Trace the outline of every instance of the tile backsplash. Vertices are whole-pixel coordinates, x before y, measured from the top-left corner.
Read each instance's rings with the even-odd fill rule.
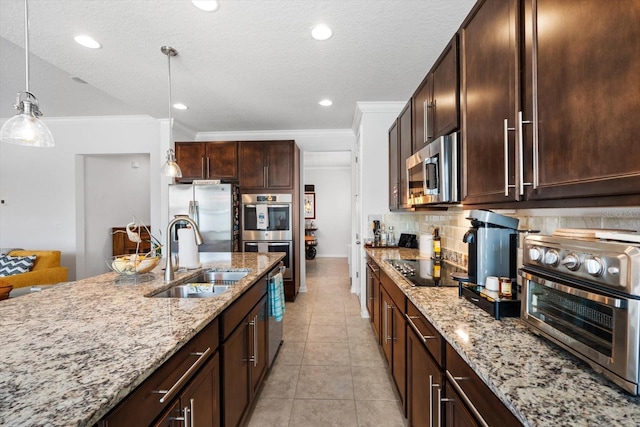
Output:
[[[539,230],[540,234],[549,235],[559,228],[593,228],[633,230],[640,233],[640,207],[622,207],[620,208],[582,208],[550,209],[492,210],[497,213],[518,218],[520,230]],[[375,216],[386,226],[392,225],[397,238],[402,233],[409,233],[419,235],[425,233],[432,234],[434,227],[439,227],[444,257],[465,267],[467,263],[467,244],[462,241],[464,235],[470,227],[470,221],[466,219],[470,211],[461,207],[453,207],[445,211],[396,213],[391,213]]]

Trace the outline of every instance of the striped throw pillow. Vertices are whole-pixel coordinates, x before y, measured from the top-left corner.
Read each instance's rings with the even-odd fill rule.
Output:
[[[0,277],[4,277],[28,272],[31,271],[36,259],[36,255],[22,256],[16,256],[2,255],[0,258]]]

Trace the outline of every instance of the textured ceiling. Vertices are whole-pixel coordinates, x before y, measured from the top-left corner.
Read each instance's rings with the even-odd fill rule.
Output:
[[[474,0],[221,0],[218,12],[208,13],[196,9],[189,0],[30,0],[31,91],[36,94],[46,117],[146,114],[158,118],[166,118],[168,114],[167,57],[160,52],[161,45],[173,46],[180,54],[171,61],[173,101],[188,104],[189,110],[172,112],[177,121],[196,132],[253,130],[342,129],[351,128],[356,102],[404,101],[408,99],[473,5]],[[11,117],[16,92],[24,89],[24,13],[22,0],[0,0],[0,117]],[[321,21],[333,28],[334,35],[329,41],[319,42],[310,38],[310,28]],[[79,33],[89,34],[102,43],[101,50],[89,50],[76,44],[72,38]],[[322,98],[331,98],[335,104],[327,109],[316,104]],[[73,75],[85,80],[88,84],[75,83]]]

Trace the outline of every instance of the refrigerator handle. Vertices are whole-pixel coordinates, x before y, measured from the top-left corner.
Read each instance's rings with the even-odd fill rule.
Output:
[[[193,220],[195,221],[196,225],[200,226],[199,221],[199,205],[197,201],[190,201],[189,204],[189,217]]]

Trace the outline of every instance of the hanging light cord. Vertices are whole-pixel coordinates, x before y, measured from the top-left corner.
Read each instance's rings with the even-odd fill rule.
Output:
[[[167,54],[168,62],[168,76],[169,110],[169,144],[173,143],[172,142],[172,111],[171,113],[172,105],[171,103],[172,101],[171,69],[171,56],[173,56],[173,51],[169,50]]]
[[[30,78],[29,71],[30,70],[29,63],[29,33],[28,10],[28,2],[29,1],[25,0],[25,9],[24,7],[25,13],[25,61],[26,67],[25,71],[26,87],[25,91],[29,94],[29,82]]]

